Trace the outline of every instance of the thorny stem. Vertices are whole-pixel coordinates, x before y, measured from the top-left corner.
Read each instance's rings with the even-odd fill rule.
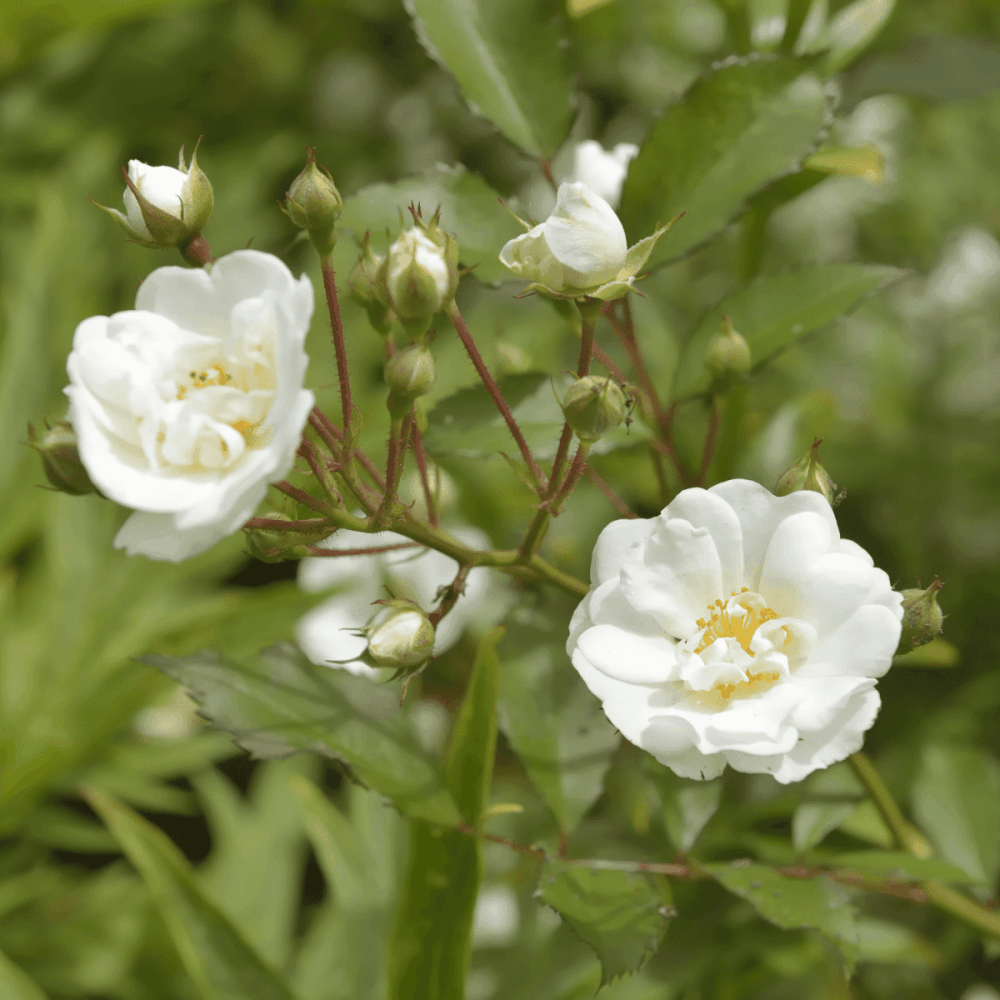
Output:
[[[422,436],[415,419],[412,426],[412,433],[414,453],[420,476],[422,488],[428,513],[428,518],[432,526],[437,527],[439,522],[436,499],[430,485],[427,463],[422,441]]]
[[[447,587],[443,598],[438,608],[428,615],[428,620],[435,629],[442,619],[450,612],[465,589],[465,583],[468,573],[473,568],[469,565],[462,565],[459,569],[451,584]]]
[[[616,365],[599,345],[595,344],[593,351],[594,359],[605,368],[614,379],[621,384],[627,384],[628,380],[620,368]]]
[[[333,344],[336,360],[342,408],[342,417],[344,436],[345,462],[349,462],[353,443],[353,406],[346,348],[333,267],[332,254],[323,254],[320,258],[323,284],[329,312]]]
[[[584,466],[584,473],[602,494],[623,517],[635,520],[638,516],[616,495],[609,485],[589,463]]]
[[[561,505],[575,487],[583,473],[586,463],[587,456],[591,446],[591,442],[581,441],[576,454],[564,480],[557,494],[548,502],[554,511],[558,511]]]
[[[326,529],[329,525],[325,518],[319,518],[303,520],[291,520],[287,521],[264,517],[254,517],[243,523],[242,528],[257,528],[269,530],[303,532],[311,532]]]
[[[328,506],[307,492],[285,481],[272,484],[274,488],[297,501],[305,506],[307,506],[325,516],[330,515],[330,510]]]
[[[336,506],[342,506],[342,498],[337,490],[332,474],[325,467],[313,443],[303,438],[298,449],[297,453],[307,461],[314,476],[317,480],[330,501]]]
[[[719,431],[721,412],[721,401],[718,393],[713,393],[711,398],[709,420],[703,455],[697,482],[697,486],[704,487],[714,455]]]
[[[419,543],[412,541],[378,546],[349,549],[330,549],[314,546],[307,546],[306,549],[310,555],[321,557],[341,557],[374,555],[394,551],[419,547]]]
[[[386,485],[383,500],[379,511],[380,515],[386,513],[396,496],[399,479],[401,440],[403,427],[403,418],[393,417],[391,421],[387,452],[385,481]]]
[[[866,755],[860,751],[848,757],[853,770],[865,788],[891,833],[896,847],[920,857],[928,857],[931,853],[929,845],[917,829],[908,822],[880,776]],[[923,885],[927,900],[982,932],[1000,940],[1000,915],[967,896],[936,880],[931,880]]]
[[[340,445],[344,439],[344,432],[336,427],[325,413],[318,407],[314,407],[310,414],[309,421],[334,456],[338,454]],[[377,488],[384,490],[385,482],[380,472],[369,457],[359,448],[354,446],[353,453],[371,480]]]
[[[544,483],[544,476],[527,443],[507,403],[486,366],[454,300],[447,309],[447,313],[457,332],[480,378],[506,423],[536,484]]]

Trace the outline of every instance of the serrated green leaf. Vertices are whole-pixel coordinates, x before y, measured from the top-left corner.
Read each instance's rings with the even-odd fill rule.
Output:
[[[47,1000],[46,994],[31,977],[0,951],[0,994],[7,1000]]]
[[[460,390],[437,403],[428,416],[428,429],[423,443],[431,455],[452,455],[470,458],[478,458],[499,453],[515,453],[517,447],[502,416],[498,412],[494,402],[482,384]],[[570,380],[565,376],[551,376],[537,371],[502,378],[498,383],[533,454],[542,461],[554,457],[564,422],[557,396],[562,397]],[[593,443],[590,454],[598,455],[648,439],[651,433],[640,421],[634,421],[629,427],[624,425]]]
[[[500,676],[499,707],[501,728],[523,764],[533,785],[545,800],[566,833],[571,833],[602,792],[603,781],[612,755],[621,737],[606,719],[597,701],[569,665],[565,649],[565,624],[571,609],[549,604],[532,612],[524,608],[511,616],[509,630],[503,646],[504,662]]]
[[[709,338],[719,330],[722,314],[729,315],[735,328],[748,342],[755,368],[803,336],[826,325],[857,306],[861,301],[905,274],[903,270],[889,266],[848,264],[827,264],[807,267],[776,276],[760,276],[744,288],[728,296],[705,316],[685,346],[675,374],[674,396],[678,398],[708,390],[710,379],[703,362]]]
[[[339,226],[351,229],[359,240],[369,231],[373,250],[383,254],[388,244],[387,227],[393,240],[399,234],[399,216],[402,211],[406,224],[413,225],[407,206],[420,205],[426,219],[440,206],[442,228],[456,237],[461,265],[475,268],[474,275],[483,282],[494,283],[511,279],[512,275],[499,261],[498,255],[503,245],[523,232],[521,226],[499,202],[497,193],[480,177],[461,168],[440,167],[433,171],[389,184],[379,183],[366,186],[345,199]]]
[[[933,879],[948,882],[967,884],[974,880],[963,870],[938,858],[919,858],[907,852],[889,851],[858,851],[838,854],[830,858],[824,858],[824,863],[843,869],[881,877],[917,882]]]
[[[418,1000],[463,1000],[470,953],[473,915],[482,872],[481,847],[476,837],[413,820],[410,825],[410,846],[407,872],[396,915],[388,964],[389,996]],[[498,627],[481,640],[466,694],[453,733],[445,769],[449,786],[469,826],[478,825],[488,795],[496,743],[497,644],[504,631]]]
[[[840,949],[848,966],[853,968],[857,946],[857,934],[854,919],[854,909],[847,902],[848,896],[844,889],[823,876],[799,879],[787,877],[766,866],[736,862],[704,865],[704,869],[729,891],[751,903],[763,918],[783,929],[814,928],[830,938]]]
[[[966,746],[941,744],[926,746],[923,751],[920,768],[911,794],[915,819],[945,859],[965,871],[979,884],[993,888],[1000,872],[1000,764],[990,753]]]
[[[622,197],[621,216],[631,243],[647,235],[655,222],[664,222],[684,212],[684,217],[663,237],[652,256],[652,262],[672,260],[707,240],[741,210],[749,197],[769,182],[797,168],[803,158],[812,151],[830,112],[826,86],[813,71],[817,57],[781,57],[755,57],[729,62],[698,78],[656,123],[628,173]]]
[[[532,155],[551,157],[565,137],[570,125],[572,88],[560,45],[561,34],[558,20],[552,17],[551,8],[540,0],[506,0],[501,4],[486,0],[405,0],[417,33],[427,52],[454,76],[466,100],[479,112],[494,122],[506,137]]]
[[[182,683],[215,727],[230,733],[238,744],[260,758],[284,757],[300,751],[316,752],[346,762],[361,780],[390,798],[404,814],[450,825],[458,822],[461,816],[434,761],[423,749],[399,708],[397,690],[348,673],[314,665],[292,647],[280,644],[236,664],[208,651],[188,658],[148,657],[144,660]]]
[[[550,858],[542,865],[537,894],[542,901],[557,911],[578,936],[594,949],[601,963],[603,985],[618,976],[634,972],[657,949],[666,930],[670,912],[648,878],[640,873],[591,869]]]
[[[197,886],[186,860],[170,839],[160,830],[111,796],[96,789],[88,789],[85,794],[88,802],[107,824],[131,862],[142,876],[168,928],[186,969],[205,1000],[294,1000],[293,994],[273,970],[269,968],[225,916],[208,901]]]

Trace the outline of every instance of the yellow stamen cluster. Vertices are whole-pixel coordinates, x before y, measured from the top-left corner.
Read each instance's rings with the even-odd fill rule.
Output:
[[[233,380],[232,376],[225,372],[220,364],[216,363],[211,366],[210,371],[200,371],[193,370],[188,373],[191,381],[191,387],[196,389],[216,385],[229,385]],[[184,399],[187,393],[188,387],[183,385],[178,387],[177,396],[178,401]]]
[[[778,614],[772,609],[767,607],[759,609],[744,608],[744,615],[731,615],[726,609],[728,603],[719,599],[708,607],[710,614],[707,620],[703,618],[697,621],[698,627],[705,630],[700,644],[694,652],[699,653],[706,649],[719,638],[735,638],[750,656],[755,655],[750,648],[750,642],[758,627],[765,622],[778,618]],[[753,693],[760,685],[772,683],[780,678],[779,672],[767,672],[748,676],[748,680],[735,683],[717,684],[714,689],[727,701],[734,695],[740,696]],[[749,593],[749,588],[743,587],[738,594]],[[737,597],[738,593],[733,591],[730,597]]]

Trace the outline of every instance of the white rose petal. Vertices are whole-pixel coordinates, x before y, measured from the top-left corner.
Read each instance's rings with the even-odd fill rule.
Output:
[[[81,458],[94,483],[106,496],[136,511],[119,532],[114,545],[154,559],[178,561],[201,552],[234,531],[253,514],[269,483],[281,480],[290,468],[314,397],[303,385],[308,360],[303,347],[313,308],[313,290],[307,276],[296,281],[282,262],[268,254],[246,249],[223,257],[203,271],[169,266],[154,271],[138,290],[136,310],[86,320],[78,326],[68,363],[70,418],[78,437]]]
[[[411,599],[427,612],[436,604],[438,590],[452,582],[459,568],[455,560],[435,550],[409,547],[372,555],[306,558],[300,561],[298,581],[304,591],[317,593],[337,586],[338,592],[303,616],[296,627],[296,640],[307,657],[318,665],[336,666],[362,676],[378,676],[378,671],[360,660],[368,641],[352,632],[364,626],[376,609],[372,603],[388,596],[387,586],[395,597]],[[436,628],[434,655],[439,655],[453,646],[470,624],[492,624],[506,612],[510,596],[493,570],[478,566],[467,575],[465,592]],[[369,534],[340,529],[319,546],[335,550],[367,549],[408,543],[410,539],[392,532]],[[477,548],[490,548],[490,539],[475,528],[457,527],[450,531],[461,543]]]
[[[834,514],[821,494],[804,490],[779,499],[754,482],[734,479],[707,490],[685,489],[656,519],[612,522],[599,536],[592,562],[592,589],[574,613],[567,649],[577,670],[624,736],[685,778],[715,778],[727,764],[743,772],[772,774],[781,783],[796,781],[857,751],[880,706],[875,680],[887,671],[900,636],[903,600],[863,548],[840,538]]]
[[[586,140],[577,145],[574,152],[574,162],[571,180],[585,184],[588,188],[606,201],[612,208],[617,209],[630,163],[639,154],[639,147],[630,143],[619,143],[609,153],[595,140]]]
[[[152,167],[138,160],[130,160],[128,167],[129,177],[144,198],[156,207],[178,218],[182,218],[182,207],[188,176],[185,172],[166,166],[158,166]],[[130,188],[126,187],[123,197],[128,224],[138,233],[148,238],[150,235],[137,200]]]
[[[425,269],[432,277],[439,296],[444,297],[449,289],[450,277],[444,251],[419,229],[411,229],[403,232],[391,246],[387,258],[389,262],[386,279],[391,295],[394,299],[398,294],[397,289],[403,272],[414,262]]]

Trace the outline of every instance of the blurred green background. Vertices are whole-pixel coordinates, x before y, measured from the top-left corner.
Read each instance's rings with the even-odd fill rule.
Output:
[[[294,620],[315,601],[294,588],[294,564],[267,568],[246,558],[238,536],[182,567],[130,560],[109,546],[122,514],[101,500],[46,493],[37,457],[24,446],[27,425],[64,416],[65,357],[80,319],[131,307],[136,286],[152,267],[179,261],[131,246],[87,199],[118,205],[121,162],[168,163],[202,136],[199,160],[215,187],[216,211],[206,233],[216,255],[251,244],[318,278],[318,268],[276,205],[313,144],[345,193],[458,162],[529,212],[544,186],[537,165],[464,104],[452,79],[422,49],[398,0],[24,1],[3,8],[0,35],[0,555],[0,954],[28,972],[50,998],[197,998],[144,887],[73,790],[83,781],[105,787],[158,821],[196,864],[203,887],[277,966],[292,967],[303,1000],[375,996],[379,980],[349,943],[385,933],[400,850],[396,816],[309,760],[253,766],[221,736],[187,730],[187,709],[169,681],[131,660],[147,652],[186,653],[206,646],[240,652],[292,637]],[[963,844],[936,844],[948,860],[981,864],[985,898],[995,898],[1000,848],[988,825],[998,822],[1000,654],[1000,10],[995,0],[898,2],[882,33],[835,81],[840,97],[831,142],[879,147],[886,160],[884,183],[832,176],[770,214],[734,224],[701,251],[652,275],[634,305],[637,329],[658,385],[668,386],[682,345],[704,313],[748,278],[805,263],[859,261],[904,267],[908,274],[846,316],[792,346],[744,387],[715,476],[747,475],[768,485],[820,435],[827,469],[848,493],[837,520],[903,588],[941,576],[948,644],[899,664],[880,684],[884,708],[865,745],[898,796],[932,835],[959,807],[929,788],[946,761],[984,808]],[[686,929],[679,919],[643,973],[600,994],[625,998],[835,997],[987,999],[966,990],[1000,979],[997,949],[927,909],[878,902],[868,915],[870,945],[851,988],[838,984],[837,963],[807,934],[780,935],[702,884],[679,888],[678,908],[702,915]],[[641,142],[657,114],[716,58],[778,45],[786,6],[783,0],[616,0],[574,19],[556,2],[542,6],[557,24],[578,89],[573,138]],[[598,982],[593,956],[532,903],[523,871],[500,849],[487,852],[488,879],[506,921],[483,922],[467,991],[470,999],[592,996]],[[570,368],[576,348],[558,313],[542,300],[513,301],[516,284],[487,288],[466,277],[458,298],[488,362],[510,372]],[[376,879],[351,906],[327,887],[288,795],[293,777],[307,774],[336,793],[369,857],[357,877]],[[624,852],[605,832],[624,822],[635,856],[668,856],[656,798],[625,748],[580,838],[608,857]],[[530,497],[502,461],[442,460],[461,488],[461,515],[507,547],[520,537]],[[767,856],[807,790],[729,775],[733,823],[755,824],[752,849]],[[359,309],[344,306],[352,368],[367,419],[364,444],[377,453],[384,437],[379,341]],[[614,513],[585,482],[547,540],[549,556],[584,576],[594,538]],[[640,514],[657,511],[656,480],[639,445],[600,457],[594,464]],[[310,385],[333,412],[335,368],[320,314],[310,336]],[[461,691],[471,646],[466,642],[435,664],[425,686],[447,705]],[[441,397],[476,379],[454,340],[441,334],[437,347]],[[699,402],[682,409],[680,446],[695,461],[707,416]],[[519,802],[532,797],[518,764],[501,745],[500,778]],[[37,1000],[15,971],[0,967],[9,995]],[[355,243],[344,233],[336,254],[339,272],[350,266]],[[622,363],[604,325],[597,339]]]

